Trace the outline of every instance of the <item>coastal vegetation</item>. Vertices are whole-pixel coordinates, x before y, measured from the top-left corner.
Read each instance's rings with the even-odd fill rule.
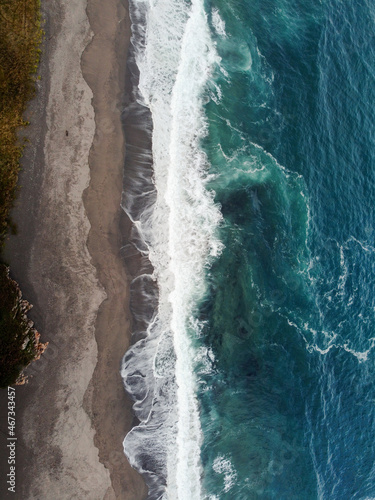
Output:
[[[40,45],[43,33],[40,18],[40,0],[0,0],[0,388],[24,380],[22,371],[30,362],[39,357],[46,345],[39,343],[39,335],[26,315],[31,306],[27,301],[23,300],[21,292],[16,282],[9,277],[9,268],[3,261],[2,252],[9,232],[15,232],[16,228],[9,216],[18,191],[18,176],[25,139],[21,142],[18,137],[19,130],[28,124],[23,117],[28,102],[35,94],[35,82],[40,53]]]

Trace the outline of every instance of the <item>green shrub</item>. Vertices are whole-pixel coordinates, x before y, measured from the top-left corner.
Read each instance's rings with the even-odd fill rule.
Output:
[[[9,268],[0,263],[0,387],[5,387],[19,381],[23,370],[31,361],[38,359],[44,350],[46,345],[39,342],[39,334],[34,327],[33,322],[27,317],[27,313],[32,306],[22,298],[22,294],[16,282],[9,277]]]

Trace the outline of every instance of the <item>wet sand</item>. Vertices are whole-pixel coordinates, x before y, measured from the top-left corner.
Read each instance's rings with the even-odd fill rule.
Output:
[[[16,388],[16,423],[17,447],[16,494],[6,494],[4,476],[7,471],[4,452],[6,431],[6,392],[1,393],[1,498],[34,499],[114,499],[133,500],[146,498],[147,490],[141,477],[129,466],[122,449],[123,438],[132,425],[131,405],[125,395],[119,373],[120,361],[130,342],[129,279],[121,257],[120,211],[125,145],[121,116],[124,96],[126,59],[130,26],[127,9],[120,0],[88,0],[88,6],[84,0],[73,0],[67,4],[61,0],[42,1],[46,33],[40,70],[41,78],[37,96],[27,112],[31,125],[27,131],[30,142],[25,154],[20,182],[22,187],[13,216],[18,226],[18,235],[9,241],[7,252],[14,278],[19,281],[25,297],[34,305],[31,316],[42,335],[42,341],[49,341],[50,345],[42,359],[29,368],[29,384]]]

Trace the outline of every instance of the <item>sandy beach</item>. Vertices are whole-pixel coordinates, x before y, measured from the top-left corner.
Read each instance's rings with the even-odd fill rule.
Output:
[[[6,417],[6,392],[1,393],[1,498],[34,499],[81,499],[132,500],[147,498],[147,489],[142,478],[129,465],[123,453],[122,441],[132,424],[131,406],[124,392],[119,370],[121,359],[130,342],[129,278],[121,257],[120,208],[125,150],[125,139],[121,119],[125,82],[126,56],[130,33],[128,10],[121,0],[109,0],[104,3],[97,0],[73,0],[67,4],[61,0],[52,0],[41,4],[46,30],[37,96],[27,112],[31,125],[27,131],[30,142],[22,162],[23,170],[20,177],[21,190],[13,216],[18,228],[18,235],[10,240],[6,251],[14,278],[19,282],[25,296],[34,306],[31,316],[49,347],[42,359],[29,368],[29,384],[16,388],[16,423],[17,447],[16,494],[6,492],[5,479],[7,468],[5,453]]]

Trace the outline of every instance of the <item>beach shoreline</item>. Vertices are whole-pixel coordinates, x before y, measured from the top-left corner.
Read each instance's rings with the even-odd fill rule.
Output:
[[[28,369],[29,383],[16,389],[17,470],[15,495],[4,490],[7,465],[3,459],[0,464],[3,498],[66,499],[76,498],[137,500],[147,497],[147,489],[141,476],[130,467],[123,452],[122,441],[132,424],[131,404],[125,394],[119,371],[121,359],[130,343],[129,279],[121,258],[120,207],[125,150],[125,141],[121,118],[124,95],[126,56],[130,35],[130,23],[127,8],[120,0],[111,0],[103,5],[97,0],[84,1],[72,0],[68,10],[60,0],[42,3],[46,34],[40,68],[41,80],[36,96],[27,113],[31,124],[26,133],[31,141],[22,162],[23,170],[19,179],[22,186],[13,215],[19,233],[8,242],[6,255],[14,277],[20,284],[26,299],[35,305],[30,315],[42,335],[42,340],[50,343],[45,355]],[[6,433],[5,407],[6,393],[1,394],[1,430]]]

